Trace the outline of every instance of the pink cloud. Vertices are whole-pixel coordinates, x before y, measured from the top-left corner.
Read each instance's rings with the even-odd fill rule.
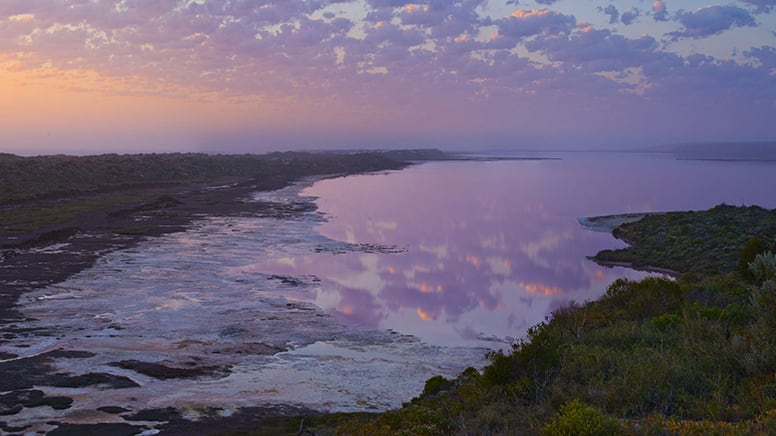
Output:
[[[652,5],[653,14],[653,18],[657,21],[668,21],[666,2],[659,0],[655,0]]]
[[[546,9],[533,9],[529,10],[519,9],[513,13],[498,22],[500,33],[509,37],[520,38],[534,35],[542,33],[556,34],[561,33],[565,34],[570,33],[576,23],[576,18],[570,15],[566,15]]]
[[[703,47],[703,38],[736,28],[739,33],[758,25],[749,10],[766,13],[774,7],[771,0],[748,1],[675,14],[677,22],[660,23],[668,30],[636,37],[621,33],[608,22],[618,18],[628,25],[645,13],[614,1],[601,11],[600,22],[578,26],[576,17],[559,2],[547,1],[545,8],[512,10],[499,17],[497,5],[480,0],[408,2],[391,0],[341,1],[256,2],[252,0],[213,0],[185,5],[176,0],[132,0],[120,3],[81,1],[55,3],[39,0],[6,0],[0,3],[0,57],[12,58],[15,70],[91,73],[110,79],[147,84],[147,89],[115,89],[114,93],[170,93],[170,97],[185,98],[191,94],[216,95],[224,99],[284,102],[290,107],[331,108],[345,127],[348,117],[362,119],[371,113],[384,133],[402,127],[414,134],[453,138],[484,133],[506,137],[534,129],[563,114],[569,132],[612,126],[603,119],[618,105],[643,105],[645,109],[631,111],[640,114],[663,107],[669,113],[680,99],[700,111],[708,102],[723,99],[739,108],[734,117],[759,109],[767,112],[775,95],[771,41],[741,42],[740,52],[754,62],[730,62],[672,51],[671,40],[692,39]],[[654,21],[668,18],[664,0],[651,4]],[[359,2],[363,15],[339,7]],[[773,123],[763,123],[760,131],[769,132]],[[628,94],[641,84],[640,95]]]

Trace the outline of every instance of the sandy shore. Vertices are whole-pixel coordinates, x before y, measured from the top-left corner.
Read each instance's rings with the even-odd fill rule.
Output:
[[[611,233],[615,228],[626,223],[638,221],[648,215],[655,214],[653,213],[627,213],[628,214],[605,215],[607,216],[586,217],[578,218],[578,222],[587,229],[593,231]]]

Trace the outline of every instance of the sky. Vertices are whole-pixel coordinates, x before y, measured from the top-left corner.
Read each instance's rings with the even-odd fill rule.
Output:
[[[0,151],[20,154],[175,151],[235,152],[298,149],[428,147],[479,149],[506,148],[630,148],[681,142],[775,140],[776,131],[776,0],[743,0],[718,3],[690,0],[461,0],[455,1],[347,0],[270,1],[258,0],[1,0],[0,5]]]

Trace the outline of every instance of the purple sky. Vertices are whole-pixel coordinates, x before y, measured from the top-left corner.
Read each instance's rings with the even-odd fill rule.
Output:
[[[686,141],[774,140],[776,131],[776,0],[745,0],[714,4],[704,1],[576,0],[462,1],[334,0],[286,1],[211,0],[1,0],[0,17],[0,151],[23,153],[199,150],[212,151],[263,151],[272,149],[419,146],[483,148],[504,147],[631,147]]]

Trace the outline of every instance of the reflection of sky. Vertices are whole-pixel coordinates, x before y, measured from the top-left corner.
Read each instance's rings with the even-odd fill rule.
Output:
[[[641,273],[600,267],[585,259],[601,249],[622,246],[608,235],[584,230],[577,222],[578,217],[613,213],[709,207],[721,203],[773,201],[766,191],[775,179],[769,165],[682,162],[660,157],[628,155],[571,155],[560,161],[529,161],[432,163],[389,174],[357,176],[320,181],[303,194],[318,197],[317,205],[330,219],[320,225],[319,232],[330,238],[349,242],[397,245],[407,250],[399,254],[318,254],[253,265],[257,271],[294,275],[314,274],[322,280],[315,303],[354,323],[416,335],[429,342],[448,345],[483,345],[486,338],[504,339],[522,335],[527,327],[540,321],[554,309],[571,300],[595,299],[617,276],[641,277]]]

